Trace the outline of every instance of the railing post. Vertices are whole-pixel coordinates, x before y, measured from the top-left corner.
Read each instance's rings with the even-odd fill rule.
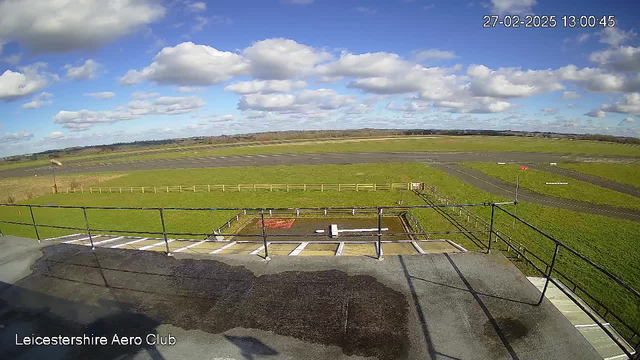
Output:
[[[493,232],[494,216],[495,208],[495,204],[491,204],[491,219],[490,224],[489,239],[488,243],[487,254],[489,254],[491,249],[492,236]]]
[[[171,256],[170,250],[168,244],[166,229],[165,225],[163,212],[163,208],[161,208],[159,209],[161,221],[163,234],[164,239],[166,247],[166,252],[167,256]]]
[[[378,207],[377,209],[378,213],[378,232],[377,236],[378,236],[377,256],[378,260],[383,260],[383,255],[381,239],[382,239],[382,209]]]
[[[31,216],[34,229],[39,243],[41,242],[41,241],[37,227],[37,225],[35,221],[35,218],[33,212],[32,207],[33,206],[29,205],[30,214]]]
[[[87,233],[88,233],[91,246],[92,250],[95,250],[95,247],[93,243],[92,237],[88,220],[87,212],[85,207],[82,207],[84,216]]]
[[[267,238],[266,227],[264,217],[264,210],[261,210],[261,221],[262,227],[263,243],[265,254],[265,260],[270,260],[268,253],[268,247]]]
[[[537,304],[538,305],[539,305],[543,302],[548,285],[553,272],[554,265],[556,260],[559,249],[559,244],[558,242],[554,243],[556,244],[553,257],[550,265],[549,272],[546,276],[545,286],[544,287],[540,298]]]

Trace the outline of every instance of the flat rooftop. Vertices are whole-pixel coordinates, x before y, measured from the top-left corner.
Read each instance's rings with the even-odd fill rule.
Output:
[[[597,352],[548,299],[535,307],[541,292],[502,254],[464,253],[387,256],[381,261],[367,257],[275,257],[267,262],[256,256],[238,255],[211,256],[179,253],[169,257],[159,252],[108,248],[95,248],[72,244],[57,244],[43,247],[32,240],[7,236],[0,239],[0,352],[11,358],[113,358],[127,356],[137,359],[300,359],[357,359],[361,358],[398,359],[601,359]],[[176,345],[84,346],[31,347],[15,345],[15,336],[99,335],[144,336],[149,333],[175,337]]]

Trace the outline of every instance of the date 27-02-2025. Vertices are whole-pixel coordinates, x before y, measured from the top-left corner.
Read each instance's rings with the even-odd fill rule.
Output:
[[[483,28],[503,27],[508,28],[553,28],[557,27],[572,28],[604,28],[616,26],[616,20],[614,15],[594,16],[596,15],[565,15],[561,16],[553,15],[506,15],[502,16],[496,15],[483,15]]]

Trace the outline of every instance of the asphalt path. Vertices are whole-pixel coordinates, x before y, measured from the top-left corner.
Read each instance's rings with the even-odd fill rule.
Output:
[[[442,162],[446,163],[467,162],[483,162],[498,161],[522,163],[613,161],[611,162],[640,162],[639,158],[631,157],[573,154],[562,154],[519,152],[351,152],[347,153],[309,153],[244,155],[209,157],[199,157],[172,159],[139,160],[124,162],[111,162],[107,161],[93,164],[69,164],[56,169],[56,173],[74,173],[177,169],[231,167],[293,165],[345,164],[400,162]],[[48,165],[39,167],[11,169],[0,171],[0,177],[15,177],[51,174],[51,169]]]
[[[526,189],[520,188],[518,192],[518,201],[533,203],[540,205],[577,211],[594,214],[607,216],[636,221],[640,221],[640,211],[604,205],[600,205],[568,199],[549,196],[534,192]],[[494,194],[508,197],[513,199],[515,196],[515,186],[487,175],[479,171],[458,165],[452,164],[431,164],[436,167],[453,176],[480,189]]]

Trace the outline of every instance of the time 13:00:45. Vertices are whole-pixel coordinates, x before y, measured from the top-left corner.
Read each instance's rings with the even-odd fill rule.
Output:
[[[591,15],[582,15],[578,16],[570,15],[565,15],[560,17],[560,23],[556,15],[527,15],[522,17],[518,15],[506,15],[502,17],[497,15],[483,15],[483,27],[488,28],[498,27],[515,28],[523,27],[528,28],[554,28],[559,25],[566,28],[603,28],[616,26],[616,20],[614,15],[597,16]]]

